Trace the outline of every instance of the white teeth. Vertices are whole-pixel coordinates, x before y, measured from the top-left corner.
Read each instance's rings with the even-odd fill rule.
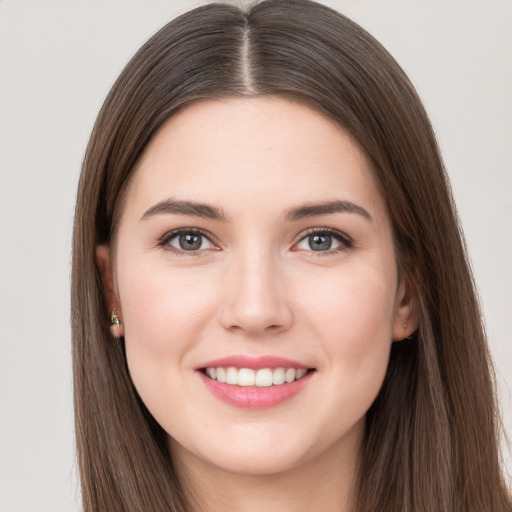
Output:
[[[216,379],[218,382],[225,383],[226,381],[226,370],[223,368],[217,368],[216,371],[216,375],[217,373]]]
[[[256,378],[255,385],[259,387],[267,387],[272,386],[272,370],[267,368],[268,369],[261,369],[256,372]]]
[[[308,370],[303,368],[298,369],[290,368],[265,368],[257,370],[246,368],[240,368],[230,367],[226,368],[220,367],[210,367],[206,369],[206,374],[213,380],[224,383],[246,387],[252,386],[261,387],[268,387],[293,382],[302,378],[308,373]]]
[[[273,373],[272,380],[272,384],[275,385],[280,385],[285,383],[285,369],[283,368],[276,368]]]
[[[226,371],[226,382],[227,384],[236,385],[238,382],[238,373],[237,369],[233,367],[229,367]]]
[[[296,372],[296,380],[298,380],[304,377],[307,373],[307,369],[297,369]]]
[[[254,370],[245,368],[243,368],[239,370],[238,375],[238,382],[240,386],[254,386],[255,384],[255,378],[256,378]]]
[[[292,368],[288,368],[286,371],[285,376],[285,381],[288,383],[290,383],[294,381],[296,376],[296,370]]]

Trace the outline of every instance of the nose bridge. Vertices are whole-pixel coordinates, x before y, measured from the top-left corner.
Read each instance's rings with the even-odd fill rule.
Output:
[[[248,333],[255,334],[271,331],[279,331],[286,328],[290,324],[292,317],[287,298],[285,279],[281,262],[268,246],[264,248],[260,247],[252,249],[248,247],[236,257],[231,269],[232,275],[229,281],[229,288],[228,299],[223,320],[225,327],[232,329],[240,329]]]

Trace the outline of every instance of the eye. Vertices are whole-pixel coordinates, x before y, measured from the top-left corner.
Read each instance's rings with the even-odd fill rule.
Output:
[[[180,230],[169,233],[162,238],[160,245],[176,252],[194,252],[211,249],[217,249],[217,248],[206,235],[199,231],[190,229],[186,230]]]
[[[348,237],[341,234],[341,233],[324,230],[313,231],[299,241],[295,247],[298,250],[304,250],[318,252],[335,252],[346,249],[352,246],[352,243]]]

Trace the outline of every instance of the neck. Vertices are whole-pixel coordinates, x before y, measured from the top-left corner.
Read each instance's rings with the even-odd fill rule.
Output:
[[[282,472],[270,474],[242,474],[226,471],[207,462],[196,458],[175,442],[171,441],[173,457],[179,476],[187,493],[193,512],[223,512],[230,510],[237,512],[280,512],[284,510],[296,512],[309,512],[313,510],[322,510],[322,512],[353,512],[357,473],[362,436],[362,432],[355,432],[351,443],[347,443],[347,439],[312,459],[299,464]]]

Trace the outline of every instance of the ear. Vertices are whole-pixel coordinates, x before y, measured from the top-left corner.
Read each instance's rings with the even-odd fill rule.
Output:
[[[419,302],[417,290],[411,279],[404,273],[400,278],[399,284],[396,297],[395,316],[392,337],[393,341],[401,341],[414,333],[418,329],[420,315]]]
[[[106,313],[106,317],[109,321],[112,335],[117,338],[124,336],[124,325],[122,321],[122,314],[120,304],[115,290],[112,266],[109,247],[106,245],[98,245],[96,248],[96,259],[101,279],[105,300],[108,310]],[[113,323],[112,321],[116,317],[120,323]]]

